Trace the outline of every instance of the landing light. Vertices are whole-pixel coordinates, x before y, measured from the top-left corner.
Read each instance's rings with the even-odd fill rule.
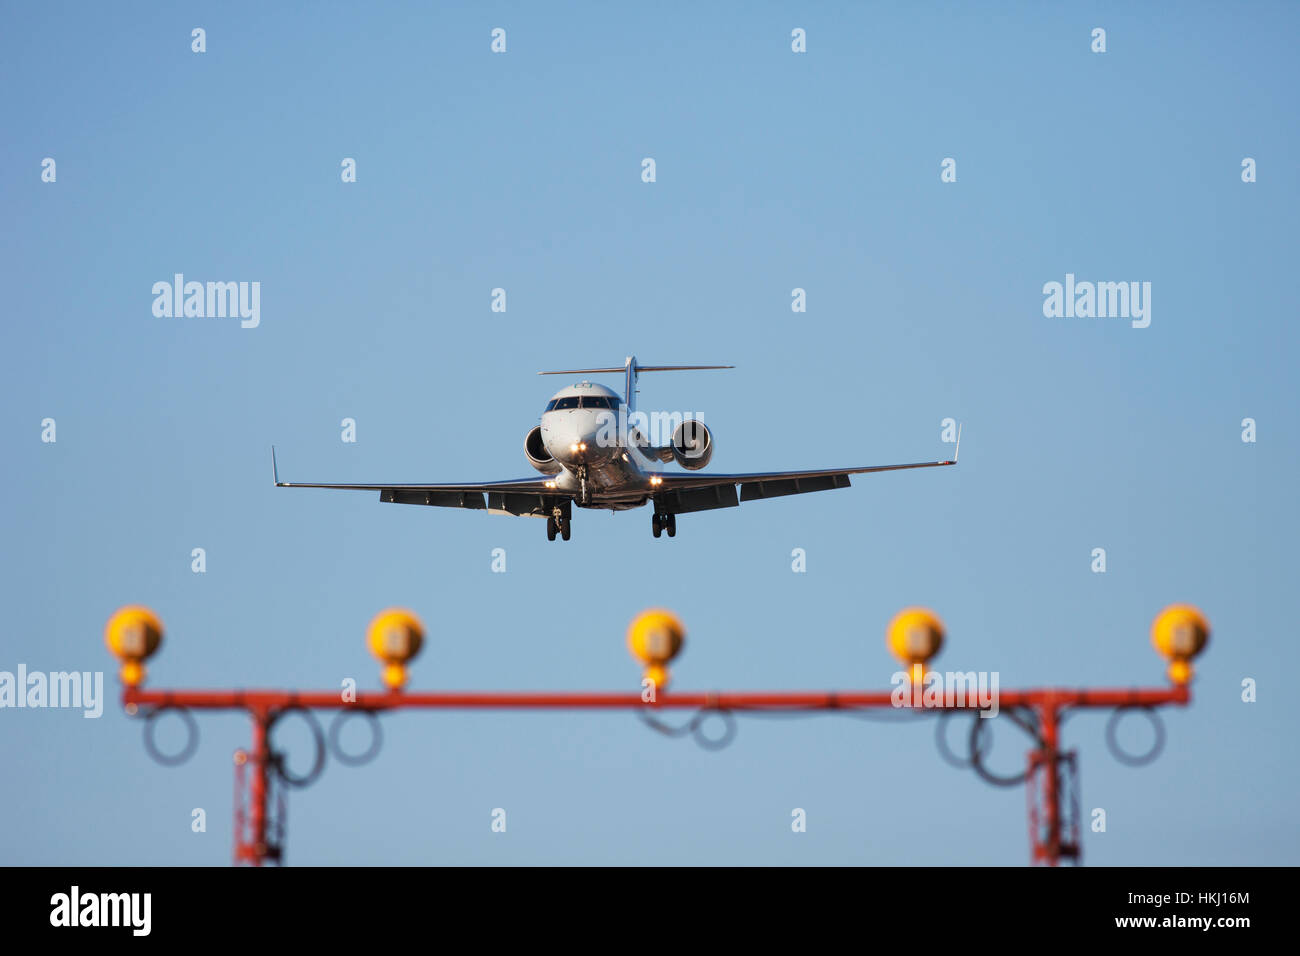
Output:
[[[579,446],[577,443],[573,443],[570,447],[571,453],[577,453],[579,450]]]
[[[652,476],[649,480],[651,485],[656,487],[662,484],[662,477],[656,476]]]

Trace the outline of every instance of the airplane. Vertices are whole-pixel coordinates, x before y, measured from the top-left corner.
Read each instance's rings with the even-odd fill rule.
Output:
[[[546,371],[538,375],[598,375],[623,373],[625,395],[584,379],[554,394],[524,441],[525,458],[543,477],[491,482],[410,484],[393,483],[355,484],[280,481],[272,446],[274,486],[378,491],[382,502],[484,510],[490,513],[546,518],[548,540],[570,540],[572,507],[623,511],[653,503],[652,536],[676,536],[676,515],[736,506],[744,502],[851,486],[849,475],[956,465],[960,443],[960,427],[953,460],[831,469],[745,473],[699,473],[713,458],[713,432],[698,419],[683,419],[673,430],[668,445],[653,446],[638,425],[646,416],[634,411],[637,378],[641,373],[734,368],[726,365],[642,365],[629,355],[623,367]],[[675,461],[686,473],[666,472],[660,466]]]

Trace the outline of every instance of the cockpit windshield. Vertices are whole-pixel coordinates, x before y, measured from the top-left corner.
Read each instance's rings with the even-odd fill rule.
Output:
[[[621,401],[616,397],[593,395],[587,396],[568,396],[551,400],[547,405],[544,411],[572,410],[580,408],[589,409],[598,409],[616,411]]]

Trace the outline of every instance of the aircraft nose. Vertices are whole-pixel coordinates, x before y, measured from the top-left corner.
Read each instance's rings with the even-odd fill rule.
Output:
[[[580,452],[588,462],[604,461],[615,456],[618,451],[617,434],[609,428],[601,427],[600,423],[594,422],[582,428],[576,440],[579,446]]]
[[[562,419],[552,424],[547,437],[547,449],[557,461],[566,464],[572,464],[577,463],[584,442],[580,429],[576,428],[572,421]]]
[[[589,417],[573,415],[568,421],[558,423],[551,431],[548,449],[557,460],[566,465],[575,465],[597,461],[612,455],[616,449],[605,445],[610,445],[609,437]]]

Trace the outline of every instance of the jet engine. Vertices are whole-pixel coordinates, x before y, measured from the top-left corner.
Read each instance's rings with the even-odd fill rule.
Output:
[[[711,459],[713,448],[711,433],[704,423],[696,420],[685,420],[674,430],[671,442],[671,449],[674,460],[682,467],[689,470],[697,470],[706,466]]]
[[[527,434],[524,445],[525,454],[529,462],[535,469],[544,474],[551,475],[557,474],[561,470],[561,466],[548,452],[542,439],[541,426],[534,426]]]

